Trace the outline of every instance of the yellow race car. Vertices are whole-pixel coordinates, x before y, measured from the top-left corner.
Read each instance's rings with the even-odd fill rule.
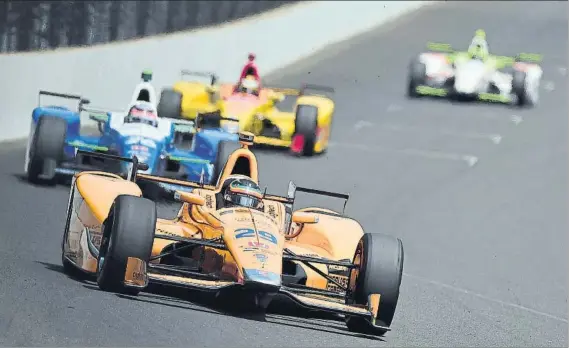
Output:
[[[384,234],[365,233],[359,223],[340,212],[314,207],[293,210],[296,192],[321,195],[348,200],[349,195],[298,187],[291,182],[287,196],[268,195],[258,187],[257,158],[247,147],[254,143],[252,133],[242,133],[239,140],[242,146],[231,154],[216,186],[211,186],[136,173],[145,164],[138,164],[135,156],[131,159],[92,153],[92,155],[132,162],[132,172],[126,179],[113,174],[101,172],[83,172],[75,175],[72,183],[62,244],[62,262],[67,272],[96,275],[98,285],[102,290],[136,295],[151,283],[215,292],[218,302],[245,304],[252,310],[264,311],[276,295],[280,294],[309,309],[343,314],[348,328],[355,332],[382,335],[389,330],[395,313],[402,276],[404,255],[401,240]],[[143,180],[176,184],[193,190],[188,192],[174,191],[173,198],[184,203],[174,219],[157,218],[156,203],[143,197],[137,182]]]
[[[326,95],[335,92],[329,87],[305,84],[300,89],[282,88],[263,88],[253,76],[246,76],[238,85],[228,84],[217,84],[216,75],[209,73],[182,71],[182,76],[199,76],[209,78],[208,83],[192,80],[182,80],[174,84],[172,88],[163,89],[158,106],[158,116],[169,118],[181,118],[193,120],[199,115],[217,114],[225,118],[238,119],[238,123],[230,121],[220,123],[221,127],[230,132],[246,131],[255,134],[255,144],[289,148],[293,153],[308,156],[324,152],[328,146],[335,105],[333,100]]]

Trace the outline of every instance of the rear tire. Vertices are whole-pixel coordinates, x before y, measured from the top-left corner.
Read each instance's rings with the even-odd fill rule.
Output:
[[[155,203],[145,198],[127,195],[118,195],[115,200],[110,210],[109,215],[105,223],[98,261],[97,270],[97,281],[99,288],[105,291],[131,294],[136,296],[142,289],[128,288],[123,284],[124,280],[128,257],[135,257],[147,263],[151,255],[155,231],[157,215]]]
[[[379,310],[376,319],[376,325],[389,327],[393,319],[398,301],[403,269],[404,253],[401,240],[392,236],[381,234],[364,234],[356,250],[356,255],[361,255],[361,265],[359,270],[352,271],[351,278],[356,275],[352,301],[347,302],[360,305],[366,305],[370,294],[380,294]],[[367,334],[383,336],[387,332],[374,326],[368,321],[360,317],[354,317],[346,316],[346,325],[350,331]],[[356,256],[353,260],[356,264]]]
[[[304,156],[310,156],[314,155],[314,147],[317,141],[318,119],[318,107],[311,105],[298,105],[295,120],[295,131],[292,140],[291,148],[296,147],[295,142],[299,142],[299,153]]]
[[[168,88],[162,90],[159,102],[157,108],[157,112],[159,117],[175,119],[182,119],[181,113],[182,111],[182,94],[175,90]]]
[[[35,184],[40,184],[44,183],[50,185],[56,185],[56,175],[55,171],[58,165],[64,157],[64,149],[67,130],[67,122],[61,118],[50,116],[42,116],[37,123],[30,148],[28,168],[27,167],[28,177],[28,181]]]
[[[227,161],[230,155],[235,151],[241,147],[240,143],[232,141],[221,141],[218,143],[217,154],[214,163],[213,171],[211,181],[211,185],[216,185],[221,175]]]
[[[529,91],[527,90],[526,83],[527,74],[522,71],[515,70],[513,73],[512,84],[512,93],[517,97],[516,105],[521,107],[526,106],[531,107],[535,105],[536,100],[531,96]]]
[[[409,67],[409,73],[407,91],[407,96],[411,98],[417,98],[421,96],[416,92],[416,88],[421,85],[424,84],[425,80],[426,72],[426,65],[417,59],[412,61]]]

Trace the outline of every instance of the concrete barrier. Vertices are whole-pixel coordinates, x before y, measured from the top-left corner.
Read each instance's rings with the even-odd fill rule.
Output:
[[[310,55],[330,44],[345,40],[369,30],[403,14],[435,2],[427,1],[324,1],[300,3],[236,22],[217,27],[84,48],[73,48],[50,51],[0,55],[0,76],[2,80],[0,91],[0,141],[17,139],[28,136],[31,111],[37,104],[37,94],[40,89],[79,94],[91,99],[93,105],[121,109],[125,108],[143,69],[152,69],[154,73],[154,84],[157,90],[174,83],[179,77],[180,69],[215,71],[222,81],[236,81],[248,52],[255,52],[262,76]]]

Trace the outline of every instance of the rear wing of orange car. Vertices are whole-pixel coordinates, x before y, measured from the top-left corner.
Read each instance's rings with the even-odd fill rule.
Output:
[[[287,212],[285,218],[285,230],[289,230],[292,220],[292,213],[294,210],[294,204],[297,192],[301,192],[310,194],[323,196],[340,199],[344,200],[342,215],[344,215],[346,206],[349,199],[349,195],[347,194],[302,187],[296,186],[293,181],[290,180],[287,195],[288,196],[270,195],[265,194],[263,199],[279,202],[284,204]]]
[[[349,194],[340,193],[310,188],[296,186],[296,184],[290,180],[288,189],[287,196],[272,195],[270,194],[264,196],[265,199],[271,200],[287,204],[293,205],[295,200],[296,194],[298,192],[302,192],[316,195],[325,196],[333,198],[344,199],[343,214],[349,198]]]
[[[137,157],[133,156],[132,158],[124,157],[119,156],[106,153],[96,152],[81,150],[77,150],[75,155],[80,155],[103,159],[119,161],[130,163],[133,165],[130,171],[127,176],[127,180],[134,182],[136,182],[137,174],[138,170],[146,170],[149,168],[148,164],[139,161]]]

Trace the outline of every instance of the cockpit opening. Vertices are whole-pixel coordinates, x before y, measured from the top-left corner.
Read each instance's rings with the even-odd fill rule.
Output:
[[[151,102],[150,99],[150,94],[148,90],[146,89],[141,89],[139,92],[139,94],[137,100],[140,101]]]
[[[239,157],[236,161],[231,173],[232,174],[236,174],[248,176],[250,177],[251,173],[250,165],[252,165],[247,157]]]

